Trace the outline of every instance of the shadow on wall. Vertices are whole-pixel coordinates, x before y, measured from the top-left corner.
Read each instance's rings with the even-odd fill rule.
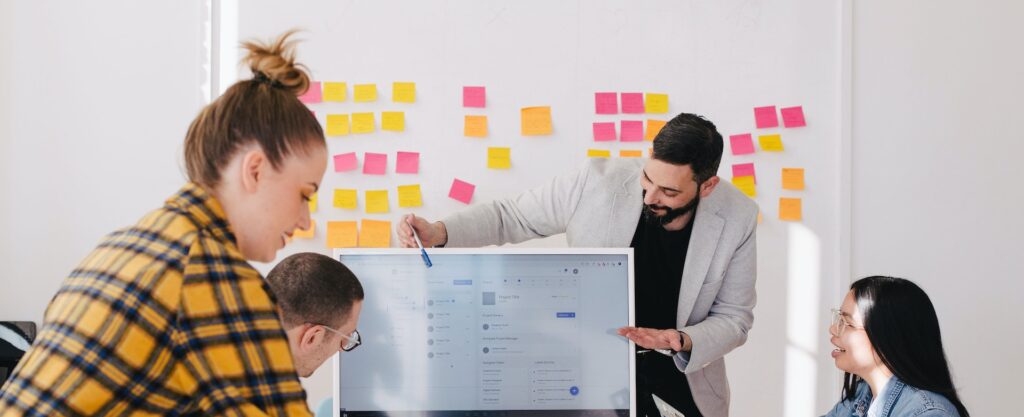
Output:
[[[829,310],[838,300],[838,277],[824,276],[821,268],[824,249],[818,235],[802,223],[765,222],[758,227],[758,304],[755,310],[755,322],[746,345],[727,356],[731,393],[731,415],[775,415],[791,417],[818,416],[827,411],[839,397],[840,375],[835,369],[828,355],[830,350],[827,331]],[[772,404],[774,408],[767,410],[756,404]]]

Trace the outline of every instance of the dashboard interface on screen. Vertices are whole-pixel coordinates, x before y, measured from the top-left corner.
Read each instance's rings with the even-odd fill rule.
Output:
[[[363,344],[354,350],[335,356],[335,403],[341,416],[629,416],[633,353],[627,340],[615,334],[616,328],[632,324],[631,249],[580,249],[578,253],[537,251],[443,249],[430,252],[433,267],[427,268],[417,249],[370,252],[340,249],[335,256],[357,275],[366,293],[359,324]]]

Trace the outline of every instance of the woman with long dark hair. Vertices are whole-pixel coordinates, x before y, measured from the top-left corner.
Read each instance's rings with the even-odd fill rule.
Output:
[[[845,372],[841,401],[825,417],[856,416],[860,417],[943,416],[969,417],[969,413],[957,395],[942,345],[940,330],[935,310],[927,294],[913,282],[900,278],[872,276],[854,282],[839,310],[834,310],[830,328],[831,342],[836,348],[831,354],[837,367]]]

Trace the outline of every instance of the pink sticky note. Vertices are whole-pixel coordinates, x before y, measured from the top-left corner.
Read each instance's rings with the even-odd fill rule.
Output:
[[[762,107],[758,107],[754,108],[756,128],[767,128],[778,127],[779,124],[775,106],[766,106]]]
[[[322,98],[321,83],[318,81],[311,82],[308,90],[302,95],[298,97],[301,102],[306,103],[318,103],[322,102]]]
[[[475,190],[475,185],[462,181],[458,179],[454,179],[449,193],[449,197],[469,205]]]
[[[748,133],[746,134],[730,135],[730,141],[733,155],[741,155],[754,153],[755,149],[752,140],[752,135]]]
[[[635,114],[644,113],[645,111],[643,93],[621,93],[622,109],[622,113]]]
[[[464,86],[463,91],[463,107],[474,107],[483,108],[486,104],[486,91],[484,86]]]
[[[605,141],[616,141],[616,130],[614,122],[595,122],[593,125],[593,129],[594,141],[598,142]]]
[[[417,174],[419,167],[419,160],[420,156],[419,152],[397,152],[396,172],[404,174]]]
[[[355,170],[358,166],[358,161],[355,152],[351,152],[349,153],[334,155],[333,159],[334,159],[335,172],[341,172]]]
[[[642,141],[644,136],[644,130],[643,121],[636,121],[622,120],[620,129],[621,133],[620,140],[623,142],[635,142]]]
[[[600,92],[595,94],[595,104],[596,114],[618,114],[618,106],[617,93],[611,92]]]
[[[363,173],[373,175],[386,175],[387,158],[387,154],[373,153],[367,152],[364,157]]]
[[[787,128],[807,126],[806,125],[802,106],[795,106],[793,107],[781,108],[780,110],[782,117],[784,126]]]
[[[754,165],[753,163],[746,163],[742,164],[732,164],[733,177],[750,176],[754,177],[754,181],[756,185],[756,177]]]

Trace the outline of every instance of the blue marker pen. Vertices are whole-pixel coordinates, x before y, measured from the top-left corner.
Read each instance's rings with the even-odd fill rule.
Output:
[[[432,267],[432,263],[424,248],[420,239],[415,229],[409,221],[410,230],[411,228],[415,240],[417,244],[421,251],[421,256],[425,264],[428,268]]]

